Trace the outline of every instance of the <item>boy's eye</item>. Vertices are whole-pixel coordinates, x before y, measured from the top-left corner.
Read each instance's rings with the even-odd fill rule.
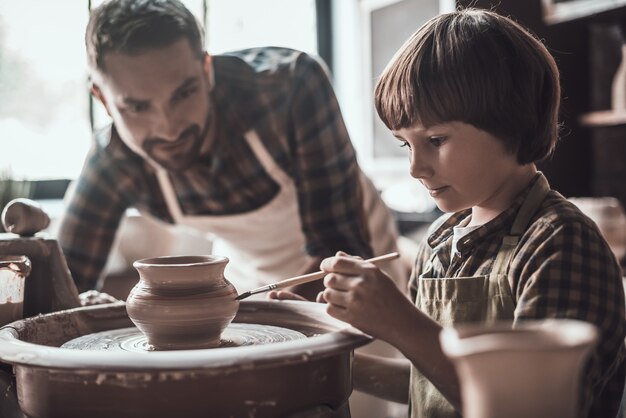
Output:
[[[444,136],[435,136],[428,139],[429,143],[434,146],[437,147],[441,146],[445,141],[448,138]]]
[[[400,146],[401,147],[406,147],[410,149],[411,149],[411,147],[409,143],[405,141],[404,140]]]

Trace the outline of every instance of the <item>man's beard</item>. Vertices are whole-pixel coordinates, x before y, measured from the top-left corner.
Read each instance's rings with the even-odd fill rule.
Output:
[[[184,171],[190,168],[193,164],[200,156],[200,152],[208,130],[210,117],[207,117],[204,128],[201,130],[198,124],[194,124],[185,129],[175,141],[170,141],[160,138],[148,138],[142,143],[142,148],[146,154],[158,164],[169,171]]]

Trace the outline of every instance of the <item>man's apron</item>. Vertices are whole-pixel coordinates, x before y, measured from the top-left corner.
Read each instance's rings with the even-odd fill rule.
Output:
[[[515,218],[509,234],[504,237],[490,274],[485,276],[440,278],[428,278],[436,253],[432,255],[419,279],[416,301],[416,306],[443,327],[448,327],[458,323],[473,322],[491,323],[498,320],[513,320],[515,304],[507,277],[508,269],[517,247],[518,242],[533,216],[549,192],[549,185],[544,176],[540,176],[533,186]],[[410,406],[412,418],[459,417],[452,406],[441,394],[430,381],[420,374],[416,367],[411,367]]]
[[[270,202],[259,208],[248,212],[232,215],[216,215],[186,216],[182,212],[167,172],[161,168],[157,170],[157,176],[168,208],[176,224],[186,226],[213,241],[213,254],[226,255],[230,260],[225,271],[225,276],[236,288],[239,293],[291,277],[299,273],[301,269],[311,258],[305,253],[305,238],[302,230],[297,201],[297,191],[294,182],[273,159],[254,130],[245,133],[246,141],[268,174],[280,187],[280,191]],[[394,221],[388,209],[378,196],[373,184],[365,176],[361,174],[364,208],[368,221],[374,256],[397,250],[396,245],[397,234]],[[384,269],[391,274],[400,286],[406,279],[406,273],[403,273],[399,260],[384,265]]]

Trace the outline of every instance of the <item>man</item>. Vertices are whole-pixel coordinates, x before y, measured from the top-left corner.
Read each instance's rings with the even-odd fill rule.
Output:
[[[178,0],[110,0],[93,11],[85,35],[94,96],[102,102],[114,123],[97,134],[62,221],[58,238],[80,291],[96,287],[122,217],[129,206],[165,222],[186,225],[215,238],[214,253],[229,256],[230,262],[225,273],[240,292],[299,274],[318,270],[321,259],[340,250],[365,257],[395,250],[395,228],[391,217],[372,185],[361,172],[328,77],[320,63],[302,52],[281,48],[256,48],[214,57],[203,49],[203,32],[191,13]],[[311,286],[294,290],[312,299],[317,291]]]

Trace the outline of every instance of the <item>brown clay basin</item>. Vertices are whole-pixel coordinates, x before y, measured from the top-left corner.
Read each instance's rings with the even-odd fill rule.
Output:
[[[141,334],[116,343],[114,335],[135,332],[123,303],[71,309],[16,321],[0,329],[0,360],[14,366],[19,404],[23,412],[33,418],[53,417],[75,418],[175,417],[349,417],[348,398],[352,390],[351,365],[353,349],[369,342],[369,337],[326,314],[323,305],[309,302],[281,301],[243,301],[232,325],[234,334],[226,330],[222,347],[210,349],[170,351],[149,351],[149,346],[140,342]],[[245,334],[250,327],[261,330],[262,337],[245,342]],[[63,344],[70,347],[84,345],[83,349],[61,348]],[[292,334],[301,336],[291,339],[280,336]],[[265,338],[265,334],[278,335]]]

